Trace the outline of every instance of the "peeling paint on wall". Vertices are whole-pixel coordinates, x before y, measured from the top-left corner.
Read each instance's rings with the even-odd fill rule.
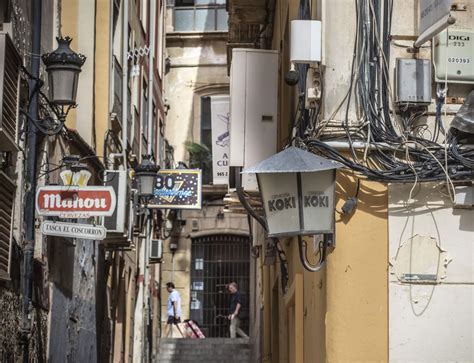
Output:
[[[429,236],[415,235],[404,242],[399,246],[396,256],[390,262],[391,267],[390,272],[397,277],[398,281],[405,283],[440,283],[447,275],[447,267],[452,260],[446,251],[442,250],[435,238]]]

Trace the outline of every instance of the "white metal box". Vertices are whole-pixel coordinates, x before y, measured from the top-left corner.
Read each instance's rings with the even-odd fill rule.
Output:
[[[396,102],[403,104],[431,104],[431,65],[429,60],[425,59],[406,59],[398,58],[396,61],[396,67],[395,71],[396,75]]]
[[[438,82],[445,82],[446,78],[449,83],[474,83],[474,32],[470,30],[449,29],[449,32],[443,31],[433,39],[433,59],[435,71],[435,80]]]
[[[294,63],[312,63],[321,61],[321,22],[316,20],[293,20],[291,23],[291,34],[290,57],[290,61]]]
[[[129,192],[129,187],[128,172],[124,170],[106,170],[104,173],[104,185],[112,186],[116,194],[117,202],[117,206],[112,216],[103,218],[103,225],[107,230],[108,233],[119,233],[124,235],[128,232],[129,210],[130,204],[128,190]]]
[[[277,145],[277,112],[278,90],[278,51],[254,49],[233,49],[230,91],[231,95],[230,110],[230,166],[243,168],[252,166],[276,153]],[[247,174],[242,176],[242,186],[249,191],[257,191],[258,187],[255,175]]]
[[[163,241],[160,239],[151,239],[150,244],[149,258],[152,260],[161,260],[163,256]]]

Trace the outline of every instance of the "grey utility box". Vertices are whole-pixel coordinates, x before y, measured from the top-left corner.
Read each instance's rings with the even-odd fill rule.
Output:
[[[396,61],[396,102],[399,104],[431,104],[431,67],[430,60],[424,59],[406,59],[398,58]]]

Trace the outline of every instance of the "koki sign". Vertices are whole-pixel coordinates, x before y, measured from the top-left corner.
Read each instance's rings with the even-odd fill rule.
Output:
[[[37,189],[36,198],[36,209],[39,216],[57,216],[63,218],[86,218],[98,216],[112,216],[116,207],[116,196],[112,187],[108,186],[90,186],[86,187],[68,186],[44,186]]]

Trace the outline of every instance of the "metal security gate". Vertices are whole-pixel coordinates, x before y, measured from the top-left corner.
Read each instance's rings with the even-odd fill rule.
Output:
[[[229,337],[229,322],[226,318],[229,313],[230,296],[225,286],[233,281],[238,283],[243,303],[241,328],[248,333],[250,253],[249,237],[231,235],[214,235],[193,239],[192,246],[191,289],[190,317],[199,323],[206,337]]]

